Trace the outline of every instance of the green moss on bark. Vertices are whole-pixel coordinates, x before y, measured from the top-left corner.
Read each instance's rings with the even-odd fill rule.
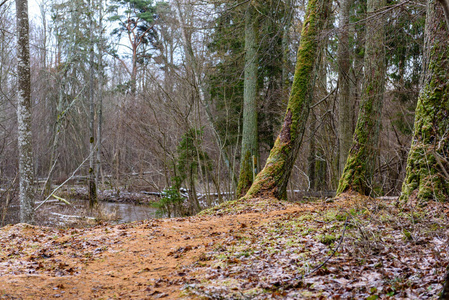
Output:
[[[315,61],[317,54],[319,35],[322,29],[328,13],[329,0],[310,0],[308,6],[302,31],[300,43],[297,56],[297,60],[292,88],[281,132],[277,138],[264,168],[258,175],[245,197],[255,197],[266,194],[281,199],[286,199],[286,189],[292,168],[297,156],[304,133],[307,120],[309,113],[311,96],[310,91],[312,90],[310,85]]]
[[[250,151],[247,151],[246,154],[241,161],[241,165],[239,179],[237,189],[237,193],[238,197],[244,196],[248,190],[251,187],[253,180],[252,161],[252,157]]]
[[[383,18],[378,18],[375,24],[370,23],[367,27],[364,64],[365,66],[365,76],[363,87],[361,105],[351,148],[342,174],[339,183],[337,194],[340,194],[348,190],[352,190],[365,195],[370,195],[372,186],[371,182],[373,175],[375,162],[378,152],[378,144],[380,129],[381,114],[385,80],[385,49],[383,41],[385,37]],[[368,0],[368,11],[373,12],[385,5],[385,0]]]
[[[245,18],[245,59],[244,84],[243,117],[242,140],[240,170],[237,192],[238,196],[242,196],[247,192],[253,181],[253,168],[252,157],[259,157],[257,109],[257,88],[258,66],[257,60],[258,52],[258,39],[257,34],[259,29],[258,22],[259,17],[256,10],[250,2]]]
[[[411,195],[416,195],[418,199],[426,201],[431,200],[447,201],[449,197],[449,179],[447,174],[449,170],[449,53],[449,44],[442,9],[433,0],[428,2],[425,38],[427,52],[425,56],[427,68],[423,80],[423,88],[420,93],[416,109],[414,134],[407,162],[406,176],[402,188],[401,200],[406,201]]]

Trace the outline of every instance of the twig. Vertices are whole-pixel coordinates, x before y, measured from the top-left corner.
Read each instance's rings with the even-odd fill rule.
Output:
[[[84,216],[70,215],[66,215],[53,212],[50,212],[50,214],[63,218],[71,218],[84,219],[95,220],[95,218],[93,217]]]
[[[53,197],[60,201],[61,201],[68,205],[72,206],[72,204],[65,199],[56,195],[53,194]]]
[[[443,157],[439,155],[436,151],[431,151],[434,153],[432,153],[436,159],[438,165],[439,165],[443,172],[446,178],[446,180],[449,180],[449,175],[446,170],[442,163],[442,159],[444,159]]]
[[[8,0],[4,0],[0,5],[0,8],[5,4]]]
[[[399,196],[380,196],[382,197],[377,197],[374,199],[381,200],[398,200],[399,198]]]
[[[69,178],[68,178],[61,184],[57,187],[48,195],[46,199],[35,208],[34,211],[36,211],[46,202],[52,197],[54,193],[68,182],[84,164],[91,156],[94,152],[94,151],[90,153],[86,158],[75,170]]]
[[[310,106],[310,109],[312,109],[328,99],[337,89],[338,88],[335,88],[323,98],[316,103]]]
[[[41,192],[41,195],[42,197],[45,191],[45,187],[50,179],[50,176],[48,176],[45,181]],[[49,173],[51,174],[52,173],[55,166],[56,166],[57,160],[56,158],[51,168],[50,169]]]
[[[337,245],[333,251],[321,264],[316,267],[311,271],[303,276],[302,278],[309,276],[318,270],[326,264],[334,255],[342,243],[344,238],[345,233],[347,226],[348,221],[348,217],[346,217],[346,219],[341,237],[340,238],[339,244]]]

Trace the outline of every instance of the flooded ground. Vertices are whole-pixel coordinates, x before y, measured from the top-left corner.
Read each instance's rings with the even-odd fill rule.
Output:
[[[90,209],[88,201],[84,200],[70,200],[71,206],[56,200],[51,200],[42,205],[36,213],[35,218],[36,225],[55,227],[59,227],[83,225],[94,224],[98,222],[104,221],[112,223],[126,223],[148,219],[156,218],[156,209],[147,204],[122,203],[114,202],[100,202],[98,208],[93,210]],[[14,205],[9,207],[2,225],[19,223],[19,205]],[[42,203],[37,201],[36,207]]]
[[[103,202],[102,204],[106,210],[110,213],[115,213],[118,219],[117,220],[118,223],[125,223],[142,220],[154,218],[156,217],[156,209],[152,207],[147,204],[137,205],[130,203],[121,203],[107,202]]]

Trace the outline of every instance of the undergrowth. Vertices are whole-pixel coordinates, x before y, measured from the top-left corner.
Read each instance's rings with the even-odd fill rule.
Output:
[[[390,202],[364,197],[352,197],[337,199],[333,204],[320,201],[313,204],[314,209],[298,209],[289,212],[270,222],[257,227],[243,228],[231,235],[212,251],[207,253],[193,266],[201,283],[185,287],[185,291],[209,299],[263,299],[270,298],[288,299],[329,297],[374,299],[389,297],[416,298],[436,298],[441,288],[441,284],[448,258],[448,221],[446,215],[449,210],[446,204],[431,202],[424,208],[412,204],[399,208]],[[202,213],[211,215],[234,214],[244,211],[270,210],[271,200],[261,199],[250,202],[234,201]],[[330,256],[330,260],[320,268],[315,269]],[[341,245],[339,242],[344,229],[346,234]],[[292,204],[280,203],[286,207]]]

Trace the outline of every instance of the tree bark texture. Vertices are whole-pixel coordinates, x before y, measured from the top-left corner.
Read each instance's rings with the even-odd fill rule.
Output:
[[[379,152],[378,146],[379,142],[379,135],[381,127],[381,114],[385,82],[385,71],[386,67],[385,56],[385,48],[384,44],[385,38],[384,20],[381,16],[371,20],[366,26],[366,36],[364,65],[365,72],[359,114],[353,138],[351,149],[347,158],[344,170],[340,178],[337,194],[340,194],[350,189],[359,193],[367,195],[371,193],[372,189],[372,179],[374,171],[376,158]],[[367,6],[368,13],[372,13],[385,5],[386,0],[368,0]]]
[[[103,1],[101,0],[99,2],[99,10],[100,14],[99,19],[99,43],[98,64],[100,68],[99,80],[98,101],[97,114],[98,112],[97,135],[96,160],[95,167],[95,181],[98,185],[100,173],[102,171],[101,166],[101,157],[102,143],[103,109],[103,99],[104,79],[104,75],[103,56],[104,50],[103,27]],[[102,176],[102,183],[104,183],[104,179]]]
[[[283,58],[282,69],[282,77],[281,82],[282,92],[282,97],[287,98],[288,94],[288,90],[290,86],[289,79],[289,65],[290,67],[289,58],[290,53],[289,44],[289,34],[292,22],[293,12],[291,9],[292,7],[292,0],[286,0],[284,6],[285,4],[285,10],[288,11],[285,18],[285,22],[282,34],[282,49],[283,53],[282,60]]]
[[[29,49],[29,32],[28,9],[28,0],[16,0],[17,36],[17,52],[18,98],[17,112],[18,120],[18,138],[20,187],[19,191],[20,207],[20,219],[22,223],[33,223],[34,209],[34,177],[31,120],[32,122],[31,103],[31,89],[30,72]]]
[[[339,42],[338,45],[337,61],[338,65],[338,87],[339,95],[338,94],[339,103],[339,175],[343,172],[346,161],[351,145],[353,133],[353,100],[350,94],[350,80],[349,76],[350,66],[349,35],[349,14],[352,0],[342,0],[340,4],[339,23],[340,25],[338,37]]]
[[[446,25],[449,32],[449,0],[439,0],[439,1],[443,8],[446,21]]]
[[[300,147],[303,138],[310,109],[313,71],[316,57],[318,56],[318,45],[319,35],[323,28],[328,14],[329,0],[310,0],[308,4],[305,20],[302,30],[301,39],[298,51],[294,78],[291,92],[281,131],[277,138],[264,168],[257,176],[254,182],[245,197],[272,196],[281,199],[287,198],[286,190],[290,175]]]
[[[90,134],[89,143],[90,158],[89,161],[89,206],[92,208],[97,205],[97,192],[95,172],[95,131],[95,125],[94,127],[95,119],[94,92],[94,56],[93,17],[93,5],[92,0],[89,2],[90,12],[89,14],[91,31],[90,32],[90,46],[89,53],[90,51],[89,64],[89,108],[90,112],[89,129]]]
[[[433,0],[429,0],[427,6],[427,13],[425,33],[425,51],[422,84],[415,115],[414,133],[412,143],[407,162],[406,177],[402,187],[401,200],[407,200],[410,196],[415,195],[422,200],[448,200],[449,190],[449,74],[449,50],[448,31],[446,27],[442,8]]]
[[[257,52],[258,44],[257,39],[258,31],[257,12],[250,2],[245,18],[245,59],[244,82],[243,116],[242,141],[239,179],[237,189],[238,196],[243,196],[251,186],[253,179],[253,156],[257,162],[259,157],[257,115],[257,86],[258,64]]]

